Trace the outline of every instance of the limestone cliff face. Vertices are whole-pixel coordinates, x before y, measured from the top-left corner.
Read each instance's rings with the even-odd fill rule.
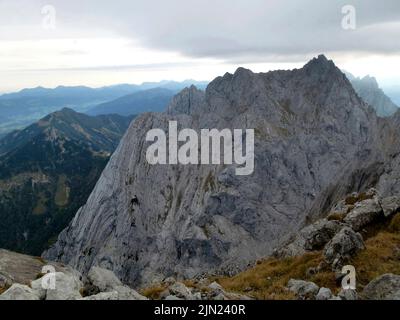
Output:
[[[86,273],[92,265],[99,265],[112,270],[126,282],[137,285],[159,280],[170,275],[189,277],[214,271],[234,272],[255,259],[268,255],[317,213],[327,209],[333,202],[354,189],[359,190],[376,183],[379,177],[376,169],[386,156],[380,150],[380,139],[390,137],[389,129],[381,131],[377,117],[371,108],[360,99],[345,76],[334,64],[323,56],[318,56],[301,69],[290,71],[278,71],[256,74],[240,67],[233,75],[228,73],[212,81],[204,93],[193,87],[184,90],[174,98],[165,114],[144,114],[135,119],[107,166],[87,202],[77,213],[70,225],[61,233],[57,242],[44,256],[67,263]],[[168,129],[168,120],[177,120],[179,128],[255,129],[255,171],[249,176],[235,176],[234,165],[149,165],[145,157],[148,144],[145,140],[146,132],[153,128]]]

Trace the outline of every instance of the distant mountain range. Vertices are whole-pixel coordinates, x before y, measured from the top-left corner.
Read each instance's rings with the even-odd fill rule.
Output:
[[[154,88],[137,92],[124,96],[112,101],[101,104],[87,111],[88,114],[92,115],[116,113],[122,115],[128,115],[139,114],[145,112],[163,112],[172,98],[179,91],[162,88]]]
[[[48,246],[49,242],[68,224],[78,208],[84,204],[108,160],[128,126],[132,118],[115,115],[105,115],[93,117],[66,108],[51,114],[22,130],[12,132],[0,141],[0,247],[37,255]]]
[[[145,90],[156,88],[160,88],[176,92],[187,86],[194,84],[200,88],[204,88],[207,83],[190,80],[186,80],[182,82],[169,81],[151,82],[144,83],[140,85],[128,84],[122,84],[98,88],[93,88],[82,86],[76,86],[72,87],[62,86],[52,89],[40,87],[29,89],[24,89],[15,93],[4,94],[0,96],[0,137],[13,130],[22,128],[28,125],[50,113],[65,107],[67,107],[79,112],[84,112],[92,108],[97,105],[117,99],[126,95]]]
[[[358,95],[366,102],[372,106],[373,106],[378,116],[385,117],[393,115],[399,108],[384,92],[379,86],[377,81],[374,77],[368,76],[361,78],[355,77],[351,74],[347,72],[346,75],[349,79]]]

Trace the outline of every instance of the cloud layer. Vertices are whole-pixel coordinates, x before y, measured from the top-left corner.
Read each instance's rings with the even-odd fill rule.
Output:
[[[144,70],[150,66],[154,69],[181,66],[181,77],[188,74],[183,68],[189,69],[191,63],[207,66],[208,61],[232,66],[268,63],[299,64],[320,53],[325,53],[339,63],[353,61],[353,65],[343,65],[355,73],[364,68],[361,63],[367,63],[382,74],[373,74],[379,77],[393,78],[394,72],[385,66],[390,63],[394,69],[400,62],[400,0],[395,0],[226,0],[116,0],[110,1],[82,0],[0,0],[0,54],[8,57],[0,63],[0,69],[23,70],[27,69],[48,70],[106,69],[127,66],[133,71],[132,65]],[[354,5],[356,16],[356,30],[346,30],[342,28],[342,8],[346,5]],[[56,29],[46,30],[42,27],[43,16],[41,10],[47,4],[54,6],[56,14]],[[212,62],[203,74],[213,76]],[[133,54],[143,49],[143,54]],[[371,61],[379,63],[372,66]]]

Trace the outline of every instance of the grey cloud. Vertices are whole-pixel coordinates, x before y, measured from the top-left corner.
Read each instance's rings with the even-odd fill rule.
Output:
[[[197,64],[193,62],[172,62],[170,63],[155,63],[143,64],[121,65],[99,66],[77,67],[55,68],[41,68],[17,70],[2,70],[5,71],[19,71],[28,73],[45,72],[58,72],[81,71],[129,71],[152,70],[171,69],[175,68],[190,67],[201,66],[201,64]]]
[[[332,1],[310,0],[283,0],[279,1],[263,0],[185,0],[157,1],[153,0],[139,1],[118,0],[101,2],[92,0],[80,1],[67,1],[53,0],[62,30],[76,29],[101,35],[105,32],[111,32],[117,35],[131,37],[147,47],[163,50],[177,51],[185,55],[195,57],[211,57],[231,61],[240,61],[245,62],[270,60],[279,61],[287,59],[296,60],[307,54],[338,52],[367,52],[388,54],[400,52],[400,0],[342,0]],[[341,26],[342,15],[341,8],[349,4],[355,6],[357,15],[357,30],[343,30]],[[41,6],[45,1],[30,1],[29,8],[33,2]]]

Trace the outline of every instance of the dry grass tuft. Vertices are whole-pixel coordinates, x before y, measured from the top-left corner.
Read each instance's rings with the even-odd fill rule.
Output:
[[[327,218],[327,220],[331,221],[334,220],[339,221],[343,221],[344,217],[345,219],[346,214],[342,213],[331,213]]]
[[[362,251],[350,262],[355,266],[357,274],[357,286],[360,291],[373,279],[383,274],[388,273],[400,274],[400,234],[385,232],[381,232],[374,237],[369,239],[365,243],[367,249]]]
[[[367,195],[367,194],[363,192],[355,196],[351,195],[350,194],[347,198],[346,196],[345,203],[347,205],[353,205],[358,202],[369,199],[370,199],[374,196],[371,194],[372,195]]]
[[[398,233],[400,233],[400,213],[397,213],[392,219],[390,223],[388,228],[389,232]]]
[[[280,260],[275,258],[269,258],[254,267],[231,278],[226,277],[218,279],[218,282],[228,291],[236,292],[251,296],[257,299],[278,300],[295,299],[294,295],[286,289],[287,282],[292,278],[313,281],[319,285],[333,288],[335,285],[335,279],[333,274],[329,270],[313,275],[307,275],[307,269],[316,267],[323,261],[321,252],[315,252],[313,253],[308,253],[302,256],[292,258],[288,258]]]
[[[0,287],[0,296],[2,294],[10,288],[11,287],[7,285],[4,287]]]
[[[143,289],[141,292],[141,294],[150,299],[151,299],[155,300],[160,299],[160,294],[168,288],[169,287],[165,284],[159,284],[161,285],[157,285],[147,288]]]
[[[288,282],[291,278],[312,281],[321,287],[326,287],[331,289],[335,294],[341,289],[336,282],[334,273],[328,267],[315,274],[308,274],[307,270],[318,266],[323,260],[322,252],[312,252],[299,257],[282,259],[270,258],[260,262],[256,266],[233,277],[229,277],[219,278],[218,281],[226,290],[252,296],[257,299],[271,299],[284,300],[296,298],[286,288]],[[363,289],[365,285],[378,276],[387,273],[400,274],[400,212],[392,218],[391,223],[378,223],[372,231],[368,232],[368,236],[372,236],[365,241],[366,249],[360,252],[350,263],[355,266],[357,274],[357,285],[359,292]]]

